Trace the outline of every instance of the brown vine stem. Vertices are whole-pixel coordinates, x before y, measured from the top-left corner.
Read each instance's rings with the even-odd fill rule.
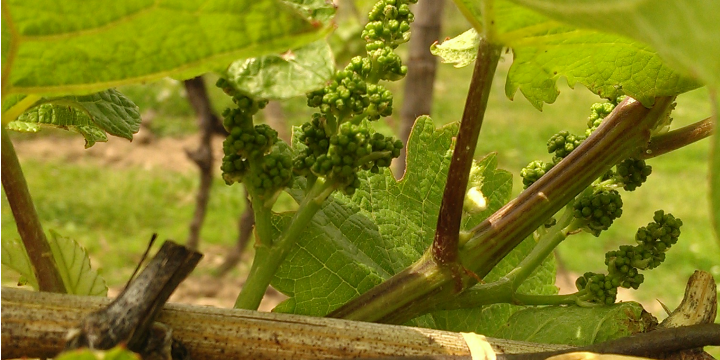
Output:
[[[620,103],[598,129],[574,151],[550,171],[522,193],[472,230],[473,237],[467,242],[461,255],[463,264],[481,276],[486,275],[506,254],[595,180],[617,163],[646,149],[650,139],[651,131],[660,118],[665,114],[673,99],[669,97],[656,99],[655,105],[650,110],[631,98]]]
[[[473,158],[487,106],[488,99],[494,74],[500,57],[501,47],[493,44],[482,38],[480,42],[478,52],[461,123],[447,178],[447,186],[445,187],[432,248],[433,259],[442,265],[456,263],[458,258],[458,240],[464,199]]]
[[[47,239],[43,230],[31,197],[14,148],[5,128],[2,127],[1,146],[2,185],[15,219],[16,225],[31,263],[40,291],[65,293],[66,289],[63,282],[52,254]]]
[[[708,137],[714,134],[715,126],[711,118],[707,118],[679,129],[674,130],[664,134],[656,136],[651,139],[648,148],[638,157],[641,159],[647,159],[659,156],[678,149]]]
[[[484,277],[503,257],[595,180],[618,162],[642,152],[647,148],[653,127],[666,113],[673,98],[657,98],[653,109],[647,109],[638,102],[630,98],[619,104],[594,133],[564,160],[522,193],[472,230],[472,236],[462,247],[459,255],[462,265],[480,277]],[[449,301],[457,295],[456,283],[458,279],[449,271],[441,267],[426,253],[416,263],[336,310],[327,316],[356,320],[395,323],[403,323],[417,316],[432,310],[438,302]],[[472,276],[465,275],[460,279],[465,290],[477,282]]]

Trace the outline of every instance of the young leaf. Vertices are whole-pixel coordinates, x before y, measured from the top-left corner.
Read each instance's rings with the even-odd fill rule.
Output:
[[[475,61],[477,54],[480,38],[475,30],[473,29],[465,32],[451,39],[446,40],[441,44],[436,43],[432,44],[430,50],[433,55],[440,57],[443,63],[452,63],[457,69],[471,64]]]
[[[48,239],[49,244],[65,286],[69,294],[82,295],[103,296],[107,296],[107,287],[105,281],[98,275],[96,271],[91,269],[90,260],[85,249],[72,239],[64,237],[54,231],[50,230],[50,235]]]
[[[593,307],[587,308],[572,306],[529,307],[512,315],[506,324],[498,328],[492,336],[508,339],[540,343],[550,343],[577,346],[589,345],[632,335],[638,333],[645,332],[657,325],[657,320],[644,310],[640,304],[633,302],[624,302],[609,306]]]
[[[274,0],[205,1],[179,0],[159,2],[140,0],[119,2],[112,5],[100,0],[27,1],[11,0],[3,3],[2,10],[3,86],[3,96],[11,93],[53,95],[73,93],[89,93],[124,84],[154,80],[167,76],[192,77],[214,69],[223,68],[235,59],[253,57],[298,47],[323,37],[329,28],[308,20],[293,7],[281,5]]]
[[[96,141],[106,142],[107,138],[106,132],[132,140],[133,134],[139,130],[141,119],[138,107],[130,100],[115,89],[110,89],[95,94],[80,96],[72,96],[44,99],[38,102],[35,107],[25,112],[16,120],[8,123],[8,129],[29,132],[38,132],[40,124],[62,128],[82,134],[86,140],[86,148],[92,146]]]
[[[663,62],[658,54],[649,46],[622,36],[579,29],[553,21],[540,14],[513,4],[506,0],[496,0],[495,5],[495,19],[498,41],[513,50],[514,57],[506,83],[506,94],[511,100],[518,89],[537,109],[542,109],[542,104],[554,102],[558,95],[556,81],[564,76],[571,87],[579,83],[602,97],[613,98],[623,93],[632,96],[647,106],[652,105],[655,97],[674,95],[690,90],[698,86],[696,82],[675,72]],[[442,58],[461,57],[462,51],[449,46]],[[472,29],[469,34],[461,35],[466,43],[471,42],[473,36],[479,36]]]
[[[275,310],[280,311],[322,316],[403,269],[419,258],[432,241],[452,150],[452,140],[458,130],[457,123],[436,130],[429,117],[420,117],[415,124],[408,144],[407,169],[404,178],[397,182],[389,171],[374,176],[362,175],[362,185],[351,198],[336,196],[326,201],[302,235],[286,260],[280,267],[272,283],[273,287],[291,297]],[[464,219],[466,229],[502,206],[509,199],[512,181],[509,173],[496,169],[497,161],[494,155],[490,155],[479,162],[477,179],[482,181],[481,191],[487,199],[487,210],[470,215]],[[457,310],[417,320],[416,325],[437,326],[453,316],[460,317],[471,312],[464,310]],[[554,284],[554,273],[539,272],[538,291],[548,290],[543,286]],[[286,226],[292,214],[275,216],[276,232]],[[510,263],[501,263],[500,269],[511,269],[513,258]],[[293,190],[292,195],[298,198],[302,196],[302,191]],[[533,244],[529,244],[517,252],[528,252]],[[510,316],[509,311],[502,319]]]
[[[269,99],[285,99],[306,94],[306,93],[324,86],[326,81],[333,75],[335,69],[333,53],[325,40],[320,40],[294,50],[279,54],[270,55],[233,62],[226,72],[226,78],[239,90],[253,97]]]
[[[95,125],[85,114],[75,109],[61,106],[56,106],[49,104],[43,104],[23,114],[15,121],[8,123],[7,129],[21,132],[37,132],[41,130],[40,124],[56,127],[64,129],[81,134],[85,139],[85,148],[89,148],[97,142],[106,142],[108,139],[106,133]]]
[[[1,241],[2,245],[1,251],[2,265],[6,266],[20,274],[20,279],[17,283],[24,285],[29,285],[37,290],[38,286],[32,267],[30,260],[22,243],[18,240],[7,237],[3,237]]]

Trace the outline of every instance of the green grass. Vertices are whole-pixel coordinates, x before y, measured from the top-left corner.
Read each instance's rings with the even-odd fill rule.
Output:
[[[157,231],[161,239],[173,239],[182,243],[186,241],[189,223],[194,210],[194,196],[198,182],[193,173],[179,174],[162,171],[145,171],[138,169],[122,170],[102,169],[94,166],[66,165],[55,162],[26,161],[23,165],[28,184],[45,230],[53,229],[66,236],[73,238],[88,249],[95,267],[102,268],[105,278],[112,286],[124,283],[147,245],[151,235]],[[219,179],[214,185],[207,218],[203,230],[201,247],[210,244],[226,244],[229,248],[236,237],[237,220],[244,207],[242,191],[239,187],[228,188]],[[2,205],[2,237],[18,237],[10,210],[3,192]]]

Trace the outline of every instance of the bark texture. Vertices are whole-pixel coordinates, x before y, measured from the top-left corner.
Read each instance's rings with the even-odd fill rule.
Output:
[[[196,198],[196,205],[194,214],[190,224],[189,234],[186,246],[192,249],[198,249],[200,233],[206,214],[212,183],[212,172],[214,161],[212,150],[212,137],[214,133],[218,132],[217,126],[220,122],[217,116],[212,110],[206,87],[203,80],[202,75],[194,78],[184,81],[184,85],[187,92],[187,97],[197,116],[200,133],[200,143],[198,148],[192,151],[186,150],[187,155],[198,167],[200,171],[200,185]]]

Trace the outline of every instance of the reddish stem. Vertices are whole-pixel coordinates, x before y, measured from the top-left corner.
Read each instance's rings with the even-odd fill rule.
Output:
[[[442,201],[432,248],[433,259],[440,264],[448,264],[455,263],[458,258],[458,238],[460,227],[463,204],[470,171],[479,135],[483,121],[493,78],[502,48],[481,39],[464,111],[455,147],[450,166],[446,185]]]
[[[2,127],[1,148],[2,185],[15,219],[16,225],[31,263],[40,291],[63,293],[67,292],[60,275],[30,195],[25,179],[12,143],[5,129]]]

